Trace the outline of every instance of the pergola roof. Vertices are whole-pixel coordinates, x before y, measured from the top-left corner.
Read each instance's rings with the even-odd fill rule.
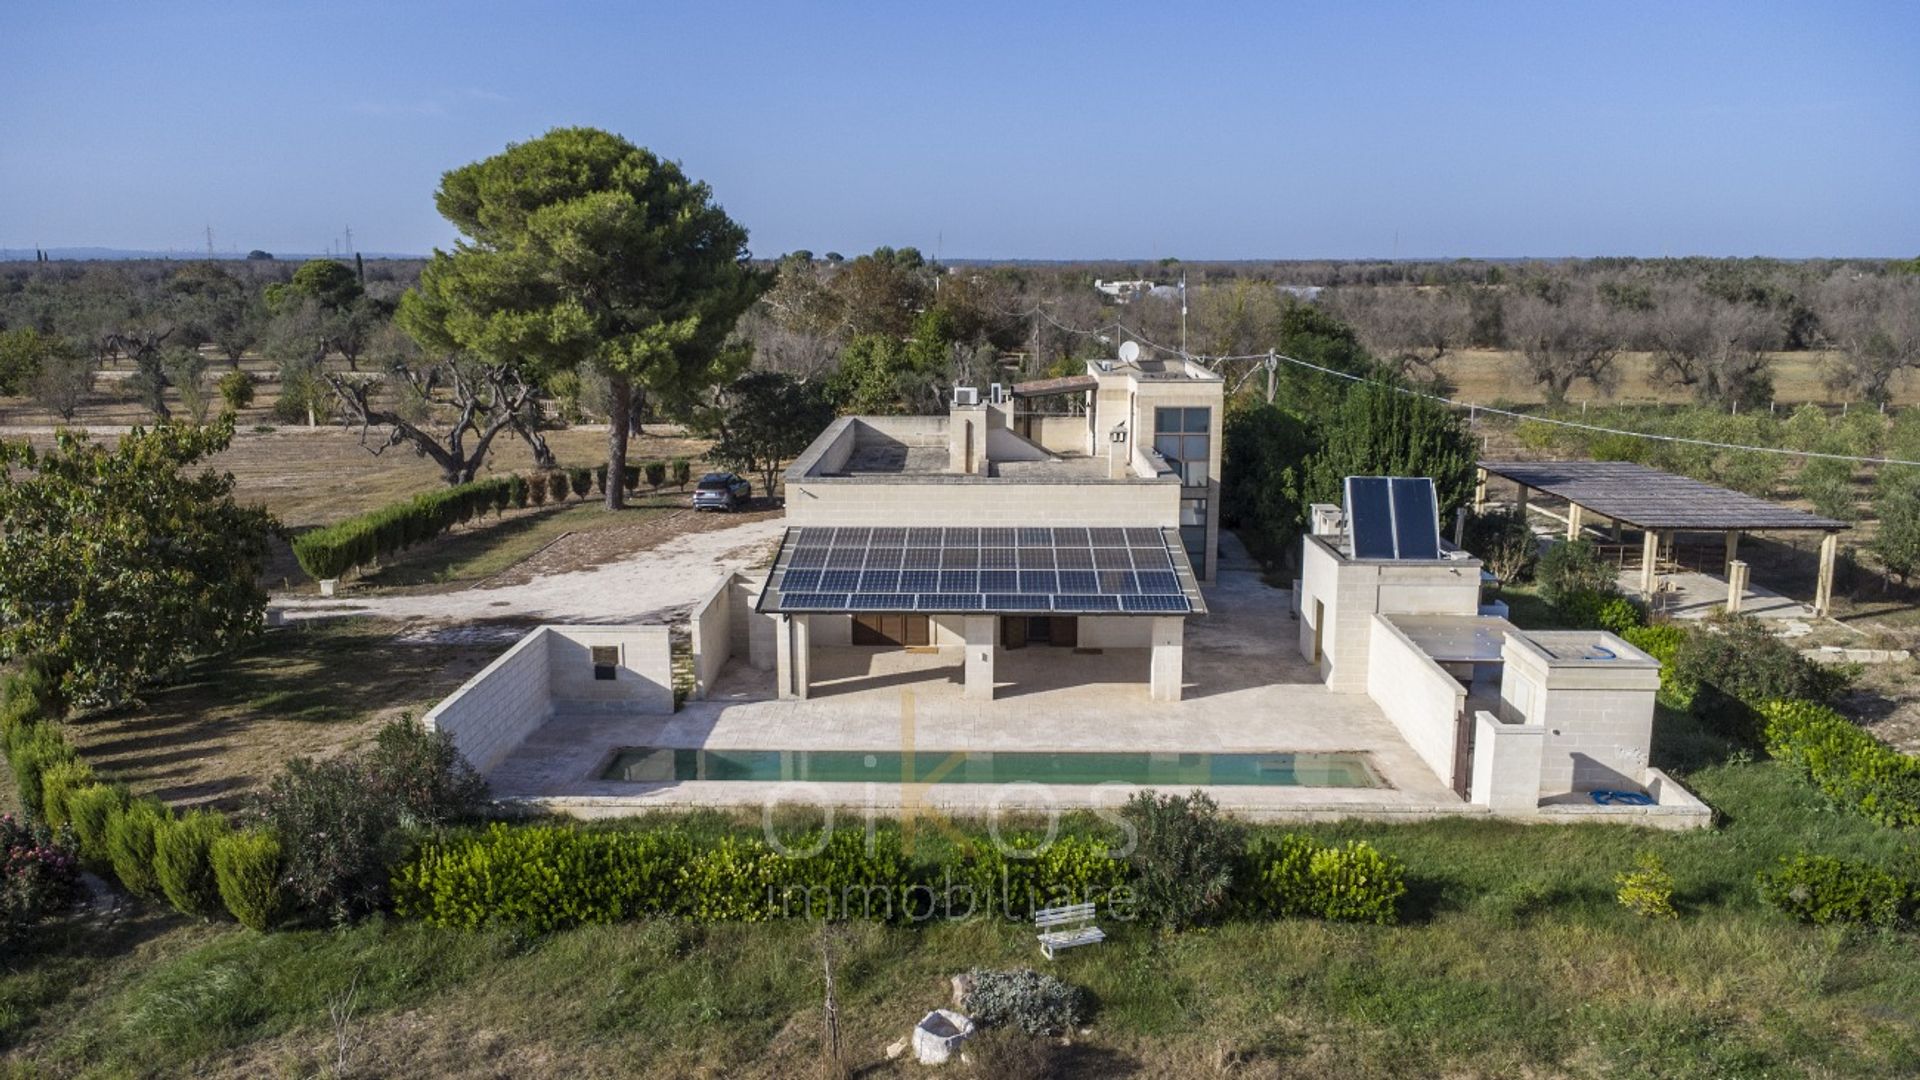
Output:
[[[1021,398],[1068,394],[1097,389],[1098,381],[1093,375],[1075,375],[1062,377],[1014,383],[1011,390],[1014,397]]]
[[[1830,532],[1850,528],[1847,523],[1811,514],[1703,482],[1629,462],[1564,461],[1560,462],[1486,462],[1479,465],[1488,473],[1569,501],[1597,514],[1641,529],[1721,531],[1805,530]]]

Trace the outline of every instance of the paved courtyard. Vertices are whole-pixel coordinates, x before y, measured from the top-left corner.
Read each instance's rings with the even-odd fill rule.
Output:
[[[656,805],[759,804],[770,795],[895,811],[918,804],[965,811],[999,807],[1084,806],[1094,791],[1064,786],[1049,792],[995,785],[811,784],[805,792],[777,783],[692,781],[652,784],[598,780],[611,754],[623,747],[898,751],[953,753],[1008,751],[1259,752],[1337,752],[1363,754],[1384,786],[1373,788],[1223,786],[1209,789],[1218,802],[1248,815],[1295,818],[1479,813],[1437,780],[1365,695],[1329,693],[1298,654],[1288,592],[1265,586],[1243,552],[1222,562],[1219,585],[1206,591],[1210,614],[1187,623],[1184,701],[1170,704],[1150,701],[1146,650],[1087,652],[1038,645],[998,653],[995,701],[968,701],[961,698],[960,651],[835,648],[815,652],[813,696],[805,701],[774,700],[774,676],[734,661],[723,674],[710,700],[691,702],[671,717],[564,714],[547,723],[489,775],[496,795],[585,815],[618,814]],[[1100,797],[1109,804],[1125,795],[1108,788]]]

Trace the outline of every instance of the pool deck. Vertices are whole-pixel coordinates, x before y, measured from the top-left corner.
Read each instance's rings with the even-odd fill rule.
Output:
[[[959,650],[817,649],[812,696],[804,701],[774,700],[772,675],[734,661],[723,673],[710,700],[689,702],[672,717],[571,713],[554,716],[488,775],[496,799],[587,817],[616,816],[654,808],[819,803],[897,814],[923,809],[960,813],[1115,805],[1133,789],[1128,785],[790,783],[734,781],[640,783],[602,780],[599,774],[618,749],[641,746],[730,749],[913,751],[917,753],[1046,752],[1323,752],[1362,754],[1385,786],[1373,788],[1219,786],[1204,789],[1223,807],[1250,818],[1284,820],[1367,818],[1394,820],[1486,815],[1486,808],[1466,803],[1436,778],[1366,695],[1330,693],[1298,654],[1288,592],[1262,585],[1248,563],[1222,562],[1220,585],[1207,591],[1210,614],[1187,624],[1184,701],[1158,704],[1147,696],[1147,653],[1123,649],[1091,654],[1040,645],[998,653],[996,700],[981,703],[961,697]]]

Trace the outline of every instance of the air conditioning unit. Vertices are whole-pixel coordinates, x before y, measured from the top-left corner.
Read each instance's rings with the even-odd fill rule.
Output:
[[[980,403],[978,387],[954,387],[952,394],[952,403],[954,407],[969,406],[976,406]]]

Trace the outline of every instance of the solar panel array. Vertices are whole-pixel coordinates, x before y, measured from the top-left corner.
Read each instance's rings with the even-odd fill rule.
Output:
[[[825,611],[1128,614],[1186,613],[1193,610],[1167,537],[1156,528],[998,527],[804,527],[791,530],[776,566],[777,610],[785,612]]]
[[[1346,514],[1354,559],[1429,560],[1440,558],[1437,500],[1433,480],[1425,477],[1346,477]]]

